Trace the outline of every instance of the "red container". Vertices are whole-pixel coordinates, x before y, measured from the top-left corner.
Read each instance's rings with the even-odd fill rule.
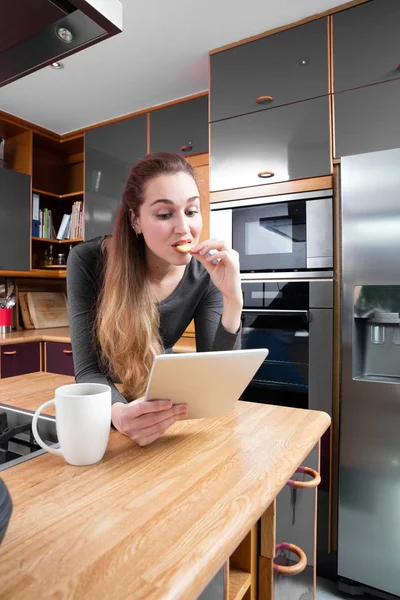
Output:
[[[13,313],[13,309],[11,308],[3,308],[1,309],[0,310],[0,326],[12,326]]]

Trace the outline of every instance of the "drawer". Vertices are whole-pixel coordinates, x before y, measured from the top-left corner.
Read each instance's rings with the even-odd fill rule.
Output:
[[[74,376],[74,368],[71,344],[55,342],[45,342],[45,372]]]
[[[41,371],[40,350],[40,342],[31,342],[33,343],[14,344],[6,345],[0,347],[1,363],[0,375],[2,379],[9,377]]]

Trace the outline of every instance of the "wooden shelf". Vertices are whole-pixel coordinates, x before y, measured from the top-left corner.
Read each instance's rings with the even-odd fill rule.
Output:
[[[57,278],[64,279],[66,278],[66,269],[62,270],[44,269],[33,269],[30,271],[0,270],[0,277],[8,277],[31,278],[49,278],[53,279]]]
[[[43,190],[32,188],[32,192],[37,193],[48,196],[60,199],[72,198],[73,197],[80,196],[84,194],[84,191],[70,192],[72,193],[62,194],[56,194],[52,192],[47,192]]]
[[[231,566],[229,568],[229,600],[240,600],[245,594],[250,587],[251,583],[251,573],[246,572]]]
[[[84,242],[83,238],[66,239],[60,240],[50,238],[46,238],[32,237],[33,242],[34,241],[38,241],[50,243],[66,244],[67,243],[75,243]]]
[[[45,266],[43,265],[37,268],[40,269],[51,269],[64,270],[66,269],[66,265],[49,265]]]

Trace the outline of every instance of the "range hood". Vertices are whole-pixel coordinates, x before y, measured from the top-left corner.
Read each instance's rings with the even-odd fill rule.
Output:
[[[32,72],[112,36],[122,31],[122,5],[120,0],[0,0],[0,87],[5,85]]]

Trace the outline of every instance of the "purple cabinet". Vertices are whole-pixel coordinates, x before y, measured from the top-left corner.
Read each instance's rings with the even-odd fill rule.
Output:
[[[47,372],[60,374],[74,376],[74,368],[71,344],[55,342],[45,342],[45,371]]]
[[[1,379],[5,378],[29,373],[38,372],[41,370],[40,359],[40,342],[30,342],[32,343],[13,344],[5,345],[0,347],[0,361],[1,359],[0,373]]]

